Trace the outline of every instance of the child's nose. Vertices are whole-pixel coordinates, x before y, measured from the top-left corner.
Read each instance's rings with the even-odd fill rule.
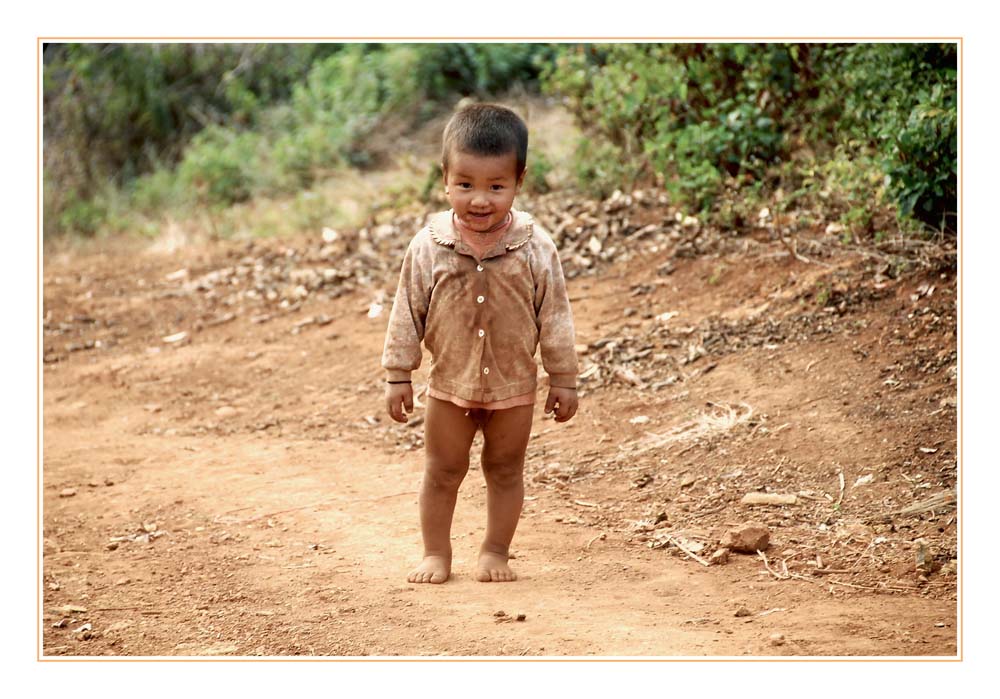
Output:
[[[485,192],[481,191],[478,191],[473,194],[472,200],[472,204],[477,205],[485,205],[489,202]]]

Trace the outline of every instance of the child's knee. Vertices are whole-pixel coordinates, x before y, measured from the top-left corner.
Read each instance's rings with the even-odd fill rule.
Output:
[[[464,479],[469,467],[468,460],[458,462],[429,459],[426,466],[425,477],[432,488],[446,490],[457,489]]]
[[[489,457],[484,455],[482,462],[484,476],[489,484],[504,488],[514,487],[520,485],[523,479],[523,470],[524,454],[510,455],[506,457]]]

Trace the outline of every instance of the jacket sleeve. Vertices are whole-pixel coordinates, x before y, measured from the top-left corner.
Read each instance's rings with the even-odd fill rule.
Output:
[[[535,224],[536,236],[540,241],[536,249],[534,269],[535,291],[534,305],[543,367],[550,379],[550,387],[576,388],[577,383],[578,366],[575,348],[575,331],[566,284],[557,249],[549,236]]]
[[[422,357],[420,344],[424,336],[426,319],[432,287],[431,262],[426,246],[426,236],[419,234],[410,243],[405,254],[387,328],[381,364],[386,371],[388,380],[409,380],[412,371],[419,367]]]

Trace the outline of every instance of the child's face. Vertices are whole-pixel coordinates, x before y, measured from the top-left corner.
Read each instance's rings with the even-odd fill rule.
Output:
[[[484,232],[504,221],[519,190],[523,176],[517,177],[517,159],[514,153],[497,156],[482,156],[456,151],[450,154],[445,180],[446,195],[460,222],[473,231]]]

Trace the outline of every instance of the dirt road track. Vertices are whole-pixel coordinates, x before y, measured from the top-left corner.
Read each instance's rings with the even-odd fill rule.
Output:
[[[454,574],[448,584],[416,586],[404,582],[421,549],[415,499],[421,476],[421,451],[405,446],[419,428],[393,428],[382,414],[376,368],[385,323],[358,312],[370,298],[355,292],[322,306],[340,321],[293,336],[275,322],[256,326],[244,318],[201,332],[191,344],[147,351],[180,322],[184,303],[167,299],[155,307],[133,296],[85,295],[94,282],[71,281],[74,274],[117,280],[122,260],[94,257],[46,265],[46,309],[61,318],[84,312],[129,328],[127,340],[107,351],[78,352],[44,368],[44,566],[42,619],[45,655],[199,656],[203,655],[704,656],[955,655],[957,647],[954,598],[860,593],[800,581],[772,579],[753,556],[734,556],[728,566],[710,568],[630,541],[627,532],[585,519],[591,503],[602,507],[628,487],[627,476],[613,473],[558,489],[540,488],[536,477],[555,460],[568,459],[572,443],[615,434],[640,402],[622,390],[590,395],[576,421],[557,427],[536,412],[536,441],[546,456],[528,460],[528,503],[514,544],[516,584],[481,584],[470,576],[483,525],[484,497],[481,474],[474,466],[462,488],[456,514]],[[577,302],[578,331],[590,341],[606,311],[620,310],[620,300],[596,298]],[[128,274],[158,278],[182,263],[154,258]],[[742,364],[735,358],[711,376],[723,385]]]

